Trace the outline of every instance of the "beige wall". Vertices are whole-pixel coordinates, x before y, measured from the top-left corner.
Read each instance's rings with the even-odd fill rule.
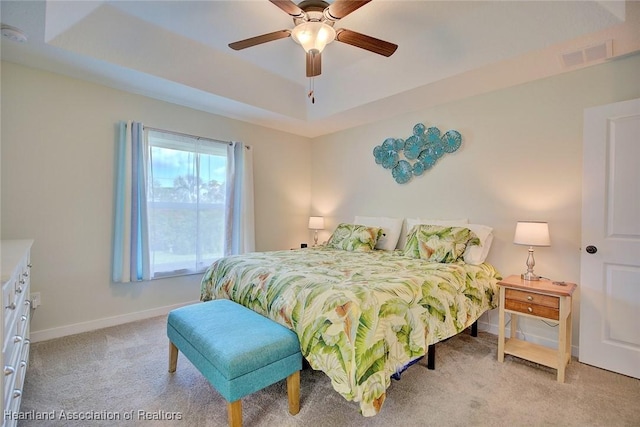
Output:
[[[512,244],[516,220],[543,220],[549,222],[552,247],[535,249],[536,273],[553,279],[580,282],[582,148],[582,120],[584,108],[640,97],[640,54],[628,58],[518,86],[473,97],[315,139],[312,146],[313,169],[312,178],[312,213],[327,216],[327,228],[319,238],[326,241],[332,228],[341,221],[352,222],[355,215],[437,218],[467,218],[472,222],[490,225],[496,230],[489,259],[503,275],[518,274],[526,270],[527,248]],[[438,127],[443,131],[456,128],[463,135],[463,145],[456,153],[446,155],[428,172],[404,185],[395,184],[390,172],[374,162],[372,150],[388,137],[409,137],[416,122]],[[523,322],[522,329],[530,338],[556,341],[557,331],[538,322]],[[484,318],[496,332],[497,311]],[[577,344],[579,319],[575,320],[573,343]],[[573,308],[579,312],[579,291]]]
[[[3,62],[1,78],[2,91],[1,202],[2,239],[34,238],[32,291],[41,292],[42,303],[33,316],[32,330],[36,339],[68,334],[166,312],[168,308],[198,299],[200,276],[191,276],[132,284],[112,284],[110,275],[115,125],[119,120],[138,120],[149,126],[224,140],[242,140],[254,148],[255,207],[256,217],[256,250],[287,249],[309,241],[307,226],[310,201],[310,141],[305,138],[233,120],[54,74]]]

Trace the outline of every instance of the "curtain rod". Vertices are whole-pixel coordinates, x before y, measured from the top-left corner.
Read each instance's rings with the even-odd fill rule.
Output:
[[[144,129],[171,134],[178,136],[184,136],[201,140],[205,140],[215,142],[219,142],[226,143],[230,145],[233,144],[233,141],[216,140],[216,139],[198,136],[190,134],[173,131],[162,129],[152,127],[143,125]],[[249,148],[251,146],[246,146]]]

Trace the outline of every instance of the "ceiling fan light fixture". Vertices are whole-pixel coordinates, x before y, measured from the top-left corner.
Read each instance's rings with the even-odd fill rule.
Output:
[[[322,52],[326,45],[332,42],[336,36],[336,32],[333,27],[323,22],[310,21],[299,24],[292,30],[291,35],[293,39],[303,47],[306,52],[310,52],[312,50],[317,50],[318,52]]]

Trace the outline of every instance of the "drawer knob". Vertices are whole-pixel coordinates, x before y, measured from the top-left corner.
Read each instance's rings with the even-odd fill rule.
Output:
[[[18,294],[22,293],[23,289],[22,286],[18,286],[15,291]]]
[[[29,272],[27,271],[23,273],[23,276],[28,277],[29,276]]]
[[[527,309],[530,313],[534,311],[533,310],[532,307],[528,307]]]
[[[5,366],[4,368],[4,372],[5,376],[8,376],[14,373],[15,373],[15,369],[11,366]]]
[[[17,305],[13,302],[11,303],[7,306],[5,308],[12,310],[15,310],[16,306]]]
[[[22,391],[18,389],[14,389],[13,393],[13,397],[15,398],[19,398],[21,396],[22,392]]]
[[[15,337],[14,335],[14,340],[13,338],[14,343],[22,342],[23,341],[23,337],[21,336],[16,335]]]
[[[530,294],[528,297],[527,295],[527,300],[532,301],[533,299],[533,298]]]

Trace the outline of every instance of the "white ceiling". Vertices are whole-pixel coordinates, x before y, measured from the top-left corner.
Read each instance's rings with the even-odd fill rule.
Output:
[[[19,44],[2,38],[1,59],[72,76],[171,102],[305,136],[313,137],[489,90],[567,71],[557,56],[561,53],[618,37],[619,30],[626,34],[639,23],[638,2],[612,1],[478,1],[374,0],[336,23],[335,28],[346,28],[400,45],[395,54],[388,58],[339,42],[330,43],[323,53],[322,75],[315,79],[315,105],[307,97],[310,82],[305,76],[305,51],[290,38],[275,41],[239,51],[230,50],[227,43],[278,30],[294,28],[291,17],[266,0],[202,1],[1,1],[1,22],[21,29],[28,35],[28,43]],[[640,49],[640,42],[614,44],[614,55]]]

